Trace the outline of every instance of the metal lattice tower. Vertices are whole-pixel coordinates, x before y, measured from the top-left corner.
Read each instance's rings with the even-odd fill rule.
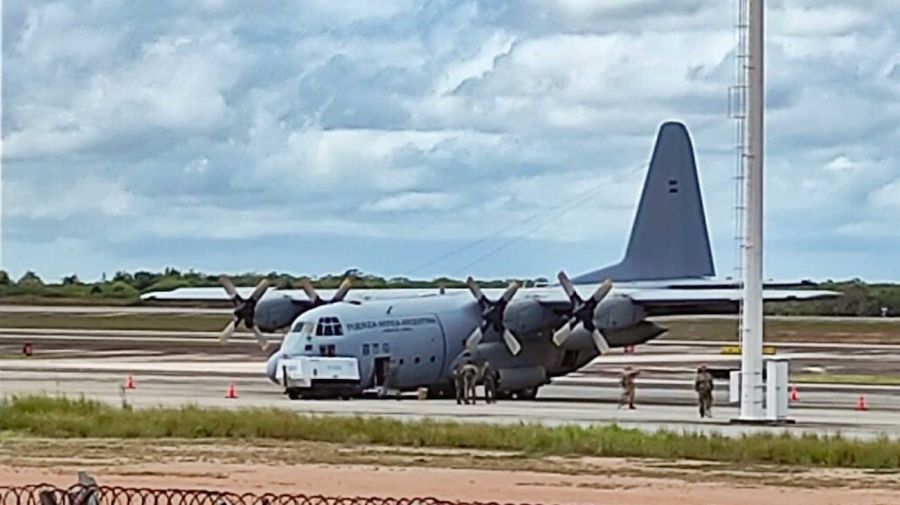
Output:
[[[747,154],[747,94],[748,39],[747,0],[736,0],[736,9],[734,59],[734,83],[729,89],[729,116],[735,121],[735,162],[733,179],[734,187],[734,205],[733,209],[734,227],[734,259],[733,276],[738,282],[742,282],[743,273],[742,264],[743,249],[745,241],[743,226],[743,214],[745,209],[744,194],[744,165]]]

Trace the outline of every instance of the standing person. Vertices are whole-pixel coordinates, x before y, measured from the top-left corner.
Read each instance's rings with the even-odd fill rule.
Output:
[[[456,400],[457,404],[462,404],[465,397],[465,387],[462,370],[466,363],[465,361],[461,361],[453,368],[453,379],[456,396]]]
[[[627,405],[629,409],[635,409],[634,403],[635,391],[635,379],[639,372],[630,366],[626,366],[621,377],[620,382],[622,389],[622,396],[618,407],[621,408],[626,405]]]
[[[464,365],[461,369],[461,373],[463,381],[463,386],[464,392],[463,397],[464,403],[469,404],[469,403],[476,404],[476,386],[478,381],[479,369],[476,365],[470,362]]]
[[[699,410],[701,418],[706,417],[712,417],[711,410],[712,404],[713,378],[707,369],[706,365],[701,365],[698,369],[696,374],[694,388],[698,395]]]
[[[481,372],[482,379],[485,391],[485,399],[486,403],[496,403],[497,391],[497,373],[491,365],[489,361],[485,360],[482,367]]]
[[[401,400],[401,392],[397,387],[397,380],[399,372],[399,364],[395,359],[391,359],[387,364],[384,380],[380,394],[381,397],[385,397],[393,393],[397,400]]]

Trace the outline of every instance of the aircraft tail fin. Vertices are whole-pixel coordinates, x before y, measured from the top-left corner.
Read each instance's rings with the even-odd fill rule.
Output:
[[[617,281],[659,280],[715,276],[715,272],[692,144],[686,126],[677,122],[665,122],[660,128],[624,258],[620,263],[576,277],[574,283],[594,283],[609,278]]]

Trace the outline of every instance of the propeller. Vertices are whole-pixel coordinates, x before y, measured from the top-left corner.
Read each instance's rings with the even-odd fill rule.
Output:
[[[262,279],[253,292],[246,300],[239,295],[233,283],[229,277],[224,275],[219,278],[220,282],[229,296],[234,307],[233,317],[221,334],[220,339],[221,343],[226,343],[233,334],[239,324],[243,323],[245,327],[251,330],[260,346],[264,351],[268,346],[268,340],[255,325],[254,321],[256,305],[265,293],[269,286],[268,279]]]
[[[300,286],[307,295],[314,308],[321,305],[343,301],[350,289],[352,284],[350,277],[344,279],[333,296],[330,300],[323,300],[307,278],[301,279]]]
[[[559,282],[570,300],[572,306],[570,319],[553,334],[553,341],[556,346],[562,346],[572,333],[583,327],[590,333],[595,345],[602,355],[609,353],[609,345],[605,338],[593,322],[594,312],[599,303],[606,297],[612,288],[612,281],[608,278],[601,284],[591,297],[583,300],[577,292],[574,286],[565,273],[561,271],[558,275]]]
[[[482,310],[482,322],[475,328],[466,341],[466,348],[473,351],[482,340],[486,331],[492,329],[500,334],[510,353],[515,356],[521,351],[522,347],[516,338],[509,329],[504,326],[503,318],[505,309],[520,287],[519,282],[512,282],[498,301],[492,301],[487,298],[473,278],[469,277],[466,282],[469,289],[478,302]]]

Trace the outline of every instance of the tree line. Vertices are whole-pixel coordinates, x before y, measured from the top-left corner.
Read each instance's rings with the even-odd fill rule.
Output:
[[[182,287],[221,287],[219,276],[192,271],[183,272],[173,268],[167,268],[160,272],[142,271],[131,272],[120,271],[107,278],[106,274],[98,281],[84,282],[74,273],[55,282],[46,282],[34,272],[28,271],[17,280],[13,280],[7,272],[0,270],[0,298],[22,297],[67,299],[94,298],[139,299],[140,294],[155,291],[167,291]],[[333,289],[338,287],[348,277],[356,288],[465,288],[465,280],[442,277],[428,280],[399,277],[386,278],[351,269],[342,273],[309,277],[314,286],[321,289]],[[281,289],[297,287],[302,277],[273,271],[266,274],[252,273],[229,275],[236,286],[255,286],[263,279],[267,279],[273,287]],[[511,280],[507,279],[479,280],[480,286],[488,288],[506,287]],[[522,281],[527,288],[548,281],[544,277]]]
[[[220,287],[219,276],[189,270],[185,272],[170,267],[158,272],[141,270],[133,272],[120,271],[107,278],[105,274],[99,281],[84,282],[75,273],[53,282],[46,282],[34,272],[28,271],[17,280],[13,280],[6,271],[0,270],[0,297],[3,301],[97,303],[107,300],[116,300],[123,303],[138,303],[140,294],[153,291],[164,291],[184,287]],[[857,279],[845,281],[825,281],[809,288],[840,291],[844,295],[836,299],[806,302],[783,302],[766,304],[766,313],[782,315],[900,316],[900,284],[888,283],[867,283]],[[311,277],[312,285],[322,289],[334,289],[346,278],[350,278],[356,288],[465,288],[464,280],[442,277],[427,280],[396,277],[387,278],[353,269],[344,272]],[[254,273],[243,273],[230,276],[235,284],[241,286],[254,286],[265,277],[276,289],[297,287],[301,277],[273,271],[266,274]],[[480,285],[487,288],[499,288],[507,286],[511,279],[478,280]],[[548,279],[539,277],[531,279],[517,279],[527,287],[546,284]]]

